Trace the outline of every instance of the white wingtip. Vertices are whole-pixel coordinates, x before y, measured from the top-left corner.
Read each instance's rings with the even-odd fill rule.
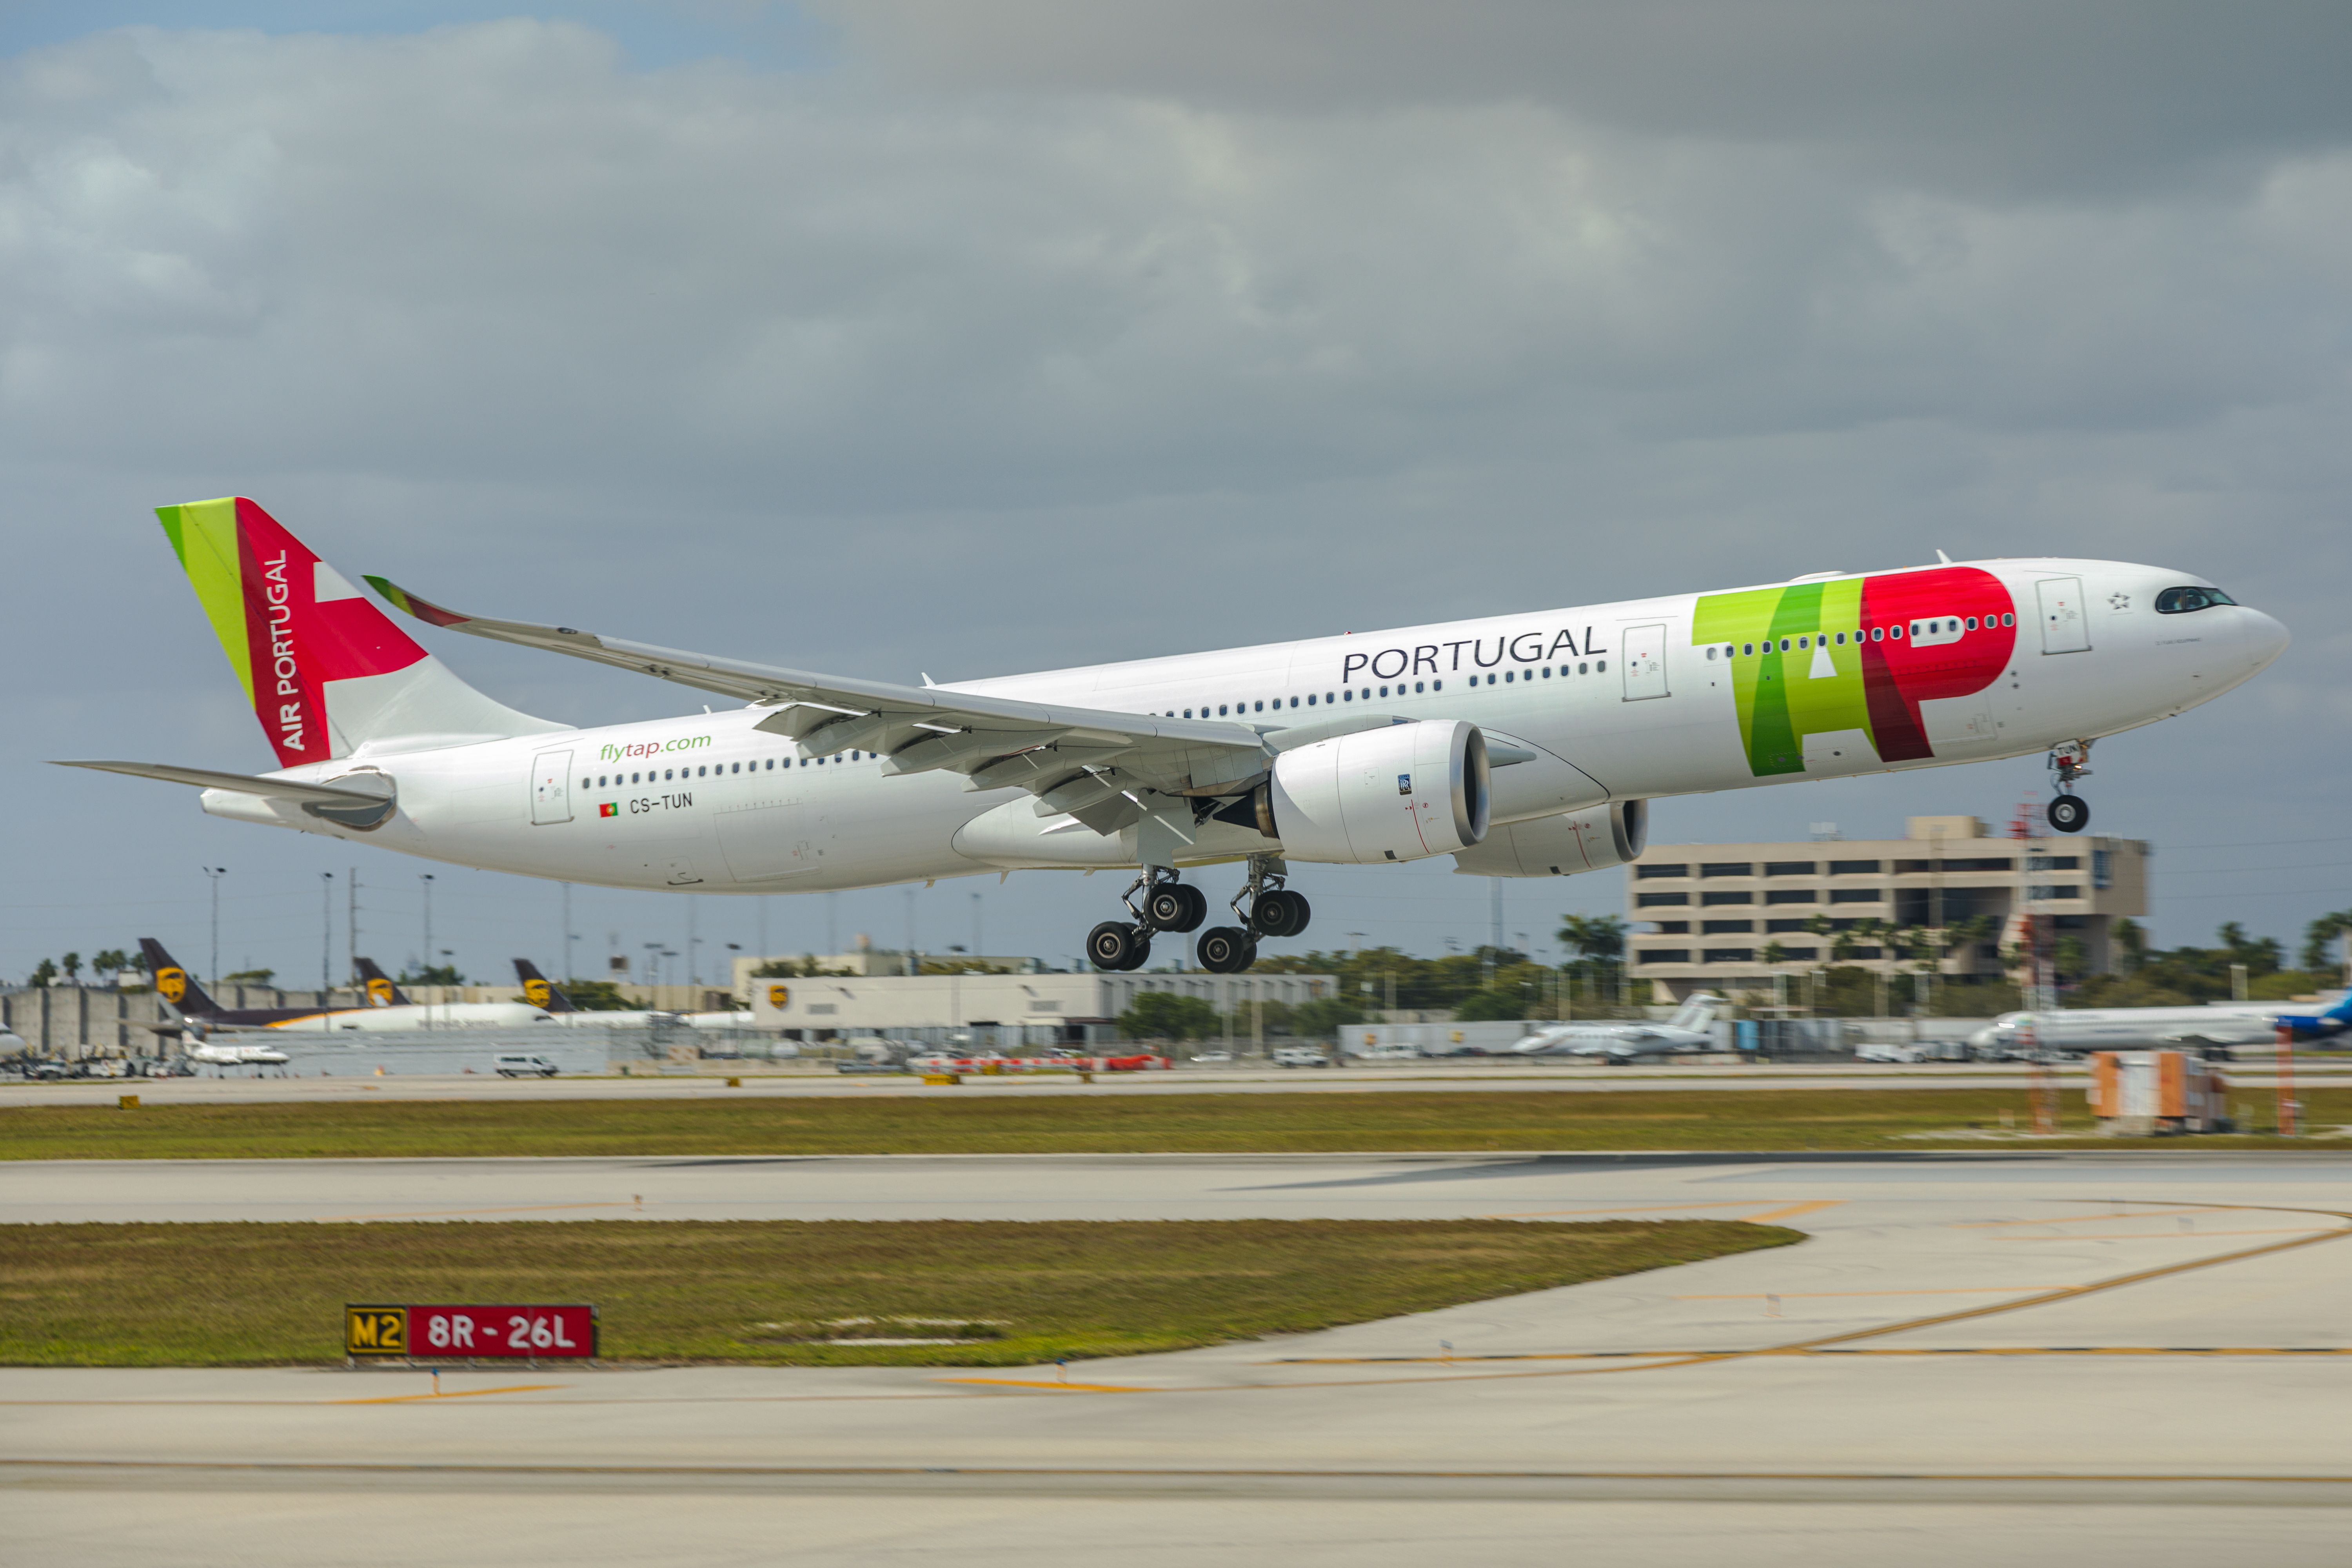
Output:
[[[1953,564],[1951,558],[1939,547],[1937,553],[1941,563],[1947,565]]]

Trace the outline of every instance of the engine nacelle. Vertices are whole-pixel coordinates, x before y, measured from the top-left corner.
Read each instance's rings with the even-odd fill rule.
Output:
[[[1646,843],[1646,803],[1634,799],[1501,826],[1477,846],[1456,853],[1456,873],[1496,877],[1536,877],[1573,874],[1626,864],[1639,857]]]
[[[1410,860],[1458,851],[1476,845],[1487,835],[1490,804],[1490,768],[1484,737],[1475,726],[1461,721],[1427,721],[1358,731],[1279,753],[1266,783],[1255,798],[1262,830],[1280,839],[1285,858],[1324,863],[1377,863]]]

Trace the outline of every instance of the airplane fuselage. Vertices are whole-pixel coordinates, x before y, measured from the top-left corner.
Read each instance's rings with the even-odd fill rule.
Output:
[[[2269,616],[2226,603],[2184,616],[2155,613],[2158,592],[2200,579],[2159,568],[2082,559],[1992,561],[1542,611],[973,681],[941,689],[1129,712],[1223,719],[1269,730],[1365,712],[1475,723],[1492,744],[1533,755],[1493,771],[1492,819],[1499,826],[1622,801],[2033,754],[2175,716],[2245,681],[2275,657],[2285,637]],[[1037,813],[1024,789],[973,789],[950,771],[895,774],[871,752],[801,759],[792,740],[757,728],[770,710],[754,708],[425,750],[360,752],[278,775],[320,782],[374,769],[396,780],[399,809],[376,828],[352,828],[255,795],[207,790],[207,812],[347,838],[468,867],[621,888],[756,894],[856,888],[1025,868],[1135,866],[1134,830],[1109,836]],[[1212,821],[1183,858],[1197,865],[1280,848],[1253,828]]]

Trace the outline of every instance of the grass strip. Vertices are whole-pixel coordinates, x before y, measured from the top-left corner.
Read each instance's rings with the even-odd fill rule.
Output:
[[[0,1363],[58,1365],[229,1365],[337,1363],[344,1302],[594,1302],[606,1359],[638,1362],[993,1366],[1174,1350],[1352,1323],[1789,1244],[1800,1232],[1732,1221],[1247,1221],[1134,1222],[671,1222],[56,1225],[0,1226]],[[827,1342],[879,1337],[953,1338],[971,1343],[887,1346]]]
[[[103,1107],[36,1106],[0,1109],[0,1157],[23,1159],[428,1157],[912,1153],[1192,1152],[1654,1149],[1770,1151],[1932,1148],[1934,1135],[2032,1125],[2025,1089],[1908,1089],[1377,1093],[967,1096],[944,1089],[934,1098],[746,1097],[740,1100],[351,1101],[160,1105],[129,1112]],[[2352,1120],[2352,1089],[2305,1089],[2306,1121],[2316,1129]],[[2065,1093],[2063,1129],[2088,1146],[2102,1146],[2078,1089]],[[2273,1140],[2236,1138],[2185,1140],[2186,1146],[2242,1147]],[[2250,1090],[2240,1096],[2257,1118],[2269,1117],[2270,1095]]]
[[[1904,1146],[1903,1134],[1999,1123],[2001,1111],[2030,1124],[2022,1090],[1903,1089],[1415,1093],[965,1096],[948,1089],[935,1098],[524,1100],[270,1102],[153,1106],[130,1113],[102,1107],[21,1107],[0,1111],[0,1156],[23,1159],[1003,1152],[1201,1152],[1614,1148],[1781,1149]]]

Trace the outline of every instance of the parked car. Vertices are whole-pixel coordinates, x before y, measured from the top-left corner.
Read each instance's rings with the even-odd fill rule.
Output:
[[[504,1078],[534,1077],[551,1078],[557,1075],[559,1068],[545,1057],[534,1054],[511,1053],[499,1055],[495,1058],[494,1068],[498,1076]]]
[[[1191,1056],[1189,1061],[1197,1064],[1231,1064],[1234,1059],[1231,1052],[1221,1050],[1213,1050],[1196,1053]]]
[[[1329,1067],[1329,1058],[1320,1048],[1302,1046],[1278,1047],[1273,1053],[1273,1064],[1279,1068],[1321,1068]]]
[[[1874,1043],[1860,1046],[1855,1052],[1856,1061],[1895,1064],[1907,1064],[1919,1062],[1925,1058],[1925,1053],[1916,1047],[1894,1044]]]

